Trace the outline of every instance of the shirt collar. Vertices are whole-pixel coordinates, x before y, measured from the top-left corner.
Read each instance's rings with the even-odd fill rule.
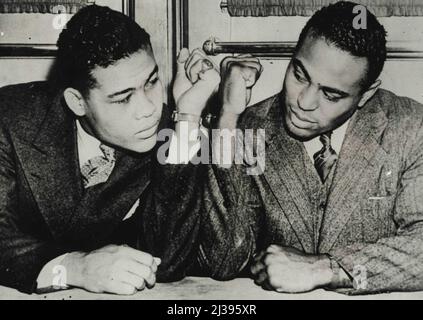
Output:
[[[91,159],[103,155],[103,153],[100,148],[101,141],[86,132],[83,128],[78,119],[77,121],[76,119],[77,135],[78,155],[80,167],[81,167]]]
[[[331,145],[332,147],[339,156],[345,136],[350,120],[349,118],[345,123],[333,131],[331,138]],[[308,141],[303,142],[308,154],[313,161],[313,155],[320,150],[321,150],[322,146],[322,145],[319,139],[321,137],[319,136],[316,137]]]

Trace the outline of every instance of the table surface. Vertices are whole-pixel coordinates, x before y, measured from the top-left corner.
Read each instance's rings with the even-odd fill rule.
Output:
[[[378,294],[380,295],[349,296],[319,289],[312,292],[301,294],[283,294],[274,292],[266,291],[255,285],[251,279],[239,279],[223,282],[216,281],[209,278],[189,277],[179,282],[163,284],[158,284],[152,289],[148,289],[140,292],[132,296],[120,296],[104,294],[94,294],[79,289],[75,289],[43,295],[26,295],[10,288],[0,287],[0,299],[23,300],[96,300],[115,299],[138,300],[295,300],[301,299],[314,300],[333,300],[376,299],[380,300],[403,299],[423,299],[423,292]]]

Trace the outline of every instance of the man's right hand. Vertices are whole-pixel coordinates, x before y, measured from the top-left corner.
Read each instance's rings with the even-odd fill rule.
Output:
[[[123,295],[131,295],[147,287],[152,288],[156,281],[156,274],[160,259],[156,258],[149,254],[126,246],[109,245],[103,248],[87,253],[71,253],[66,256],[62,263],[67,271],[67,283],[69,286],[82,288],[91,292],[98,293],[109,293]]]
[[[251,98],[251,92],[252,88],[256,83],[262,72],[263,68],[258,59],[248,55],[241,55],[234,57],[231,56],[224,59],[221,63],[221,68],[222,88],[221,86],[222,103],[223,107],[222,112],[237,115],[239,115],[244,112]]]

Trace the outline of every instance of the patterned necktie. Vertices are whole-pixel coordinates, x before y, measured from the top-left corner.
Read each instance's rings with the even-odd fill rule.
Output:
[[[331,169],[337,160],[337,155],[331,146],[331,138],[332,132],[320,135],[320,140],[323,145],[322,149],[318,151],[318,152],[314,154],[314,164],[317,171],[323,184],[327,178],[329,174]]]
[[[81,169],[81,173],[83,178],[84,187],[88,188],[98,184],[106,182],[110,175],[114,167],[115,163],[115,150],[101,143],[100,148],[104,155],[95,157],[89,160],[83,165]]]

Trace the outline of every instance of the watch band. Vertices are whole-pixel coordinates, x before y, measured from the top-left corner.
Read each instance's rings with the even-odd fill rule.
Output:
[[[202,123],[202,119],[200,115],[191,114],[185,113],[179,113],[178,111],[174,111],[172,115],[172,118],[174,122],[184,121],[198,123],[201,127]]]

